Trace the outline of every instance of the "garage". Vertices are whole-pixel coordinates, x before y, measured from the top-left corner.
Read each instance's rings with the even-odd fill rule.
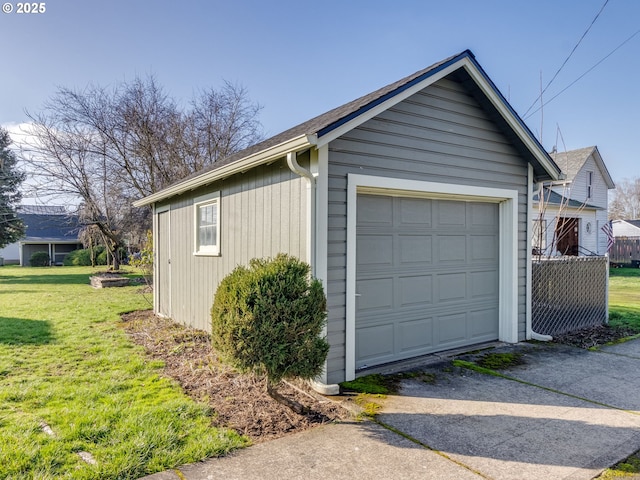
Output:
[[[499,207],[497,202],[468,201],[375,194],[357,194],[355,354],[356,370],[439,351],[499,339]]]

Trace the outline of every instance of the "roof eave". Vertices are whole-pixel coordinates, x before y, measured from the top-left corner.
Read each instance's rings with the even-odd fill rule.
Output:
[[[374,107],[367,106],[367,110],[353,116],[347,121],[342,121],[337,125],[319,132],[317,147],[325,145],[403,100],[461,68],[465,69],[511,128],[524,144],[534,159],[548,175],[549,180],[559,180],[562,172],[552,159],[519,117],[476,61],[474,56],[470,52],[465,51],[457,57],[429,72],[420,80],[412,82],[410,86],[404,87],[399,91],[390,92],[383,101],[377,102]]]
[[[140,207],[152,204],[186,192],[193,190],[234,174],[244,172],[259,165],[264,164],[285,156],[290,152],[298,152],[309,148],[317,143],[317,137],[314,135],[304,134],[290,140],[248,156],[242,159],[237,161],[181,182],[132,203],[136,207]]]
[[[601,171],[606,184],[608,189],[615,189],[615,184],[601,156],[598,148],[595,145],[592,153],[593,157]]]

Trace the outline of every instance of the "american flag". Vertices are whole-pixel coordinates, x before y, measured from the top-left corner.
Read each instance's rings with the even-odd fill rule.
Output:
[[[611,249],[614,243],[614,238],[612,226],[612,222],[608,220],[601,228],[602,232],[603,231],[607,238],[607,253]]]

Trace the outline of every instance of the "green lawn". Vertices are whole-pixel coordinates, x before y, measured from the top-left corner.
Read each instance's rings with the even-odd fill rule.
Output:
[[[624,268],[610,269],[609,299],[610,324],[613,326],[629,326],[635,328],[640,332],[640,269]]]
[[[119,325],[119,313],[150,308],[149,298],[138,293],[139,287],[92,289],[87,282],[92,269],[83,267],[25,268],[16,267],[0,267],[0,479],[45,479],[62,478],[85,479],[135,478],[183,464],[223,454],[248,442],[233,432],[211,427],[211,411],[185,396],[178,385],[160,376],[161,363],[145,361],[142,350],[130,342]],[[86,463],[78,452],[90,452],[96,464]],[[46,433],[48,424],[54,435]]]

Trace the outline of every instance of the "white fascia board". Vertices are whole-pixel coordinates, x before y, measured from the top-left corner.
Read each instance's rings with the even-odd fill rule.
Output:
[[[546,152],[543,151],[538,144],[524,128],[520,122],[496,92],[494,88],[488,83],[485,77],[468,58],[461,59],[462,65],[505,120],[510,127],[523,142],[530,152],[534,155],[549,174],[553,180],[559,180],[559,173],[555,167],[549,162]]]
[[[285,142],[274,146],[224,166],[202,174],[148,196],[132,203],[136,207],[145,206],[200,187],[234,174],[243,172],[262,164],[267,163],[281,157],[285,157],[287,153],[300,151],[315,145],[317,136],[304,134]]]
[[[615,184],[601,156],[597,147],[594,147],[594,151],[592,153],[595,162],[599,168],[606,184],[608,190],[615,189]]]
[[[317,140],[317,147],[324,146],[367,121],[382,113],[397,104],[460,68],[460,62],[457,62],[429,76],[422,81],[403,91],[340,126]]]

